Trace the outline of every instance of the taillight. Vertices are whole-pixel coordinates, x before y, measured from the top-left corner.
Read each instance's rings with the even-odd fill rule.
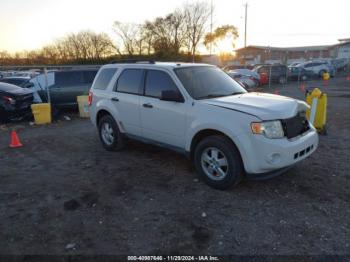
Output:
[[[92,105],[93,95],[92,91],[90,89],[88,97],[88,105],[91,106]]]
[[[13,98],[5,96],[2,96],[2,97],[5,101],[5,102],[9,104],[14,105],[16,104],[16,102]]]

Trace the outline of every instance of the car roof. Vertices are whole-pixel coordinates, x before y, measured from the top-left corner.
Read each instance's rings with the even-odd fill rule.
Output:
[[[102,68],[126,68],[124,67],[131,68],[148,68],[153,69],[155,68],[160,69],[164,68],[169,69],[181,68],[192,67],[197,67],[210,66],[214,67],[213,65],[200,63],[193,63],[173,62],[139,62],[135,63],[116,63],[104,65]]]

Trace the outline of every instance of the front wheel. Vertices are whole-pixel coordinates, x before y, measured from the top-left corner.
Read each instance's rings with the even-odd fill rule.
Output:
[[[100,139],[104,148],[109,151],[117,151],[121,150],[124,146],[124,140],[122,137],[117,124],[114,119],[111,115],[106,115],[102,117],[102,118],[99,122],[98,126],[99,134]]]
[[[243,167],[241,158],[238,150],[235,146],[229,139],[222,136],[209,136],[211,137],[204,138],[196,147],[194,155],[194,163],[197,171],[206,183],[210,186],[217,189],[224,190],[239,184],[243,176]]]

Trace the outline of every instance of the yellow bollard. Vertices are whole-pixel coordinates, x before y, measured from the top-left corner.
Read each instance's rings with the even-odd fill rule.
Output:
[[[324,72],[322,76],[324,81],[328,81],[330,78],[330,74],[327,72],[325,72],[325,74]]]
[[[327,131],[325,130],[327,111],[327,96],[324,92],[323,94],[320,89],[316,88],[312,91],[312,92],[307,94],[306,101],[308,105],[310,105],[311,108],[307,111],[306,115],[312,125],[321,133],[325,133]]]
[[[78,104],[79,108],[79,113],[81,118],[89,118],[89,111],[88,96],[78,96],[77,99]]]
[[[51,118],[51,104],[49,103],[43,103],[39,104],[32,104],[31,107],[33,115],[35,120],[35,124],[39,125],[51,123],[52,119]]]

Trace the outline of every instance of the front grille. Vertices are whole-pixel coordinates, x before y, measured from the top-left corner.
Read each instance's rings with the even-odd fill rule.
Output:
[[[312,152],[314,148],[314,145],[312,145],[308,147],[301,151],[294,154],[294,160],[296,160],[301,157],[305,156]]]
[[[285,134],[288,139],[291,139],[300,135],[308,131],[310,128],[308,121],[304,115],[299,114],[294,117],[288,119],[282,120],[282,124],[284,131]]]

